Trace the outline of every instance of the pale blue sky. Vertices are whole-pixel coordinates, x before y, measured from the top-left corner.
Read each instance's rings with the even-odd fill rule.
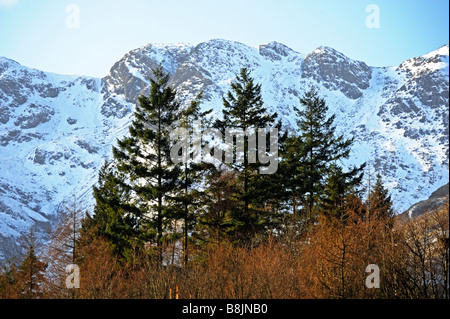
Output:
[[[270,41],[278,41],[301,53],[308,53],[321,45],[331,46],[351,58],[364,61],[371,66],[386,66],[397,65],[406,59],[430,52],[449,42],[449,0],[251,0],[89,0],[0,0],[0,55],[13,59],[24,65],[51,72],[97,76],[105,76],[113,64],[129,51],[149,43],[188,43],[195,44],[215,38],[221,38],[238,41],[254,47]],[[372,12],[365,12],[368,4],[375,4],[379,7],[380,28],[370,28],[366,27],[366,19]],[[74,11],[66,12],[67,5],[76,4],[79,9],[79,28],[67,28],[66,19],[73,17]]]

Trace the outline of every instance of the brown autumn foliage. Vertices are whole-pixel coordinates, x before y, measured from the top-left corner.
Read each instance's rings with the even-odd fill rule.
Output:
[[[76,298],[140,298],[163,299],[171,298],[188,299],[224,299],[297,298],[301,298],[301,293],[297,265],[284,250],[281,244],[271,240],[257,248],[235,247],[228,243],[223,242],[217,245],[207,247],[197,253],[195,260],[191,261],[188,267],[181,267],[177,265],[170,265],[160,266],[158,260],[150,253],[139,256],[134,264],[118,266],[114,256],[106,243],[100,240],[89,246],[89,256],[82,263],[80,268],[81,280],[80,287],[77,291]]]
[[[396,252],[402,261],[401,265],[391,272],[397,275],[395,279],[399,281],[397,289],[403,298],[449,298],[449,206],[448,202],[440,208],[436,208],[425,214],[412,220],[397,225],[397,231],[399,238]]]
[[[389,242],[390,238],[389,219],[370,219],[370,212],[366,212],[364,206],[354,198],[349,198],[348,202],[341,209],[340,213],[331,216],[321,215],[316,224],[308,236],[302,255],[302,265],[301,280],[306,288],[305,293],[305,298],[337,298],[341,299],[354,298],[372,298],[377,297],[377,289],[367,289],[365,282],[368,275],[365,270],[368,265],[375,264],[381,268],[385,262],[384,257],[392,247]]]
[[[58,212],[58,222],[55,228],[50,231],[49,240],[44,250],[43,259],[48,265],[46,272],[46,276],[52,279],[45,282],[44,289],[47,295],[59,298],[70,298],[74,292],[64,289],[66,284],[66,266],[72,264],[76,264],[77,246],[77,240],[79,236],[82,217],[82,213],[77,204],[75,199],[71,204],[62,205]]]
[[[44,286],[47,280],[45,274],[48,264],[42,261],[40,255],[37,250],[38,244],[37,240],[32,229],[30,229],[22,244],[24,251],[24,255],[20,264],[12,263],[8,266],[3,268],[0,272],[0,298],[9,299],[29,299],[42,298],[45,294]]]
[[[161,265],[152,247],[142,252],[136,252],[134,260],[125,262],[117,257],[106,240],[100,237],[86,236],[80,241],[75,262],[80,268],[80,289],[68,289],[64,287],[65,269],[60,269],[60,276],[50,276],[46,273],[46,278],[38,277],[42,283],[38,294],[28,295],[24,293],[23,266],[6,267],[0,274],[0,298],[59,298],[110,299],[114,298],[191,299],[266,299],[339,298],[448,298],[448,238],[449,234],[448,219],[448,205],[413,220],[394,224],[390,218],[371,218],[361,201],[354,198],[348,200],[339,214],[321,214],[308,230],[286,232],[284,236],[272,237],[258,245],[250,247],[236,246],[224,240],[202,245],[192,249],[191,259],[186,267],[180,262]],[[366,288],[366,267],[370,264],[378,265],[380,272],[380,288]],[[167,254],[172,254],[172,247],[167,246]]]
[[[441,208],[428,213],[419,218],[395,225],[391,219],[381,219],[361,218],[353,210],[347,211],[344,218],[326,218],[322,216],[312,233],[303,253],[303,281],[305,288],[306,298],[448,298],[449,250],[448,246],[449,230],[449,212],[448,204]],[[367,289],[365,282],[368,275],[365,271],[365,267],[370,264],[378,265],[380,272],[380,289]]]

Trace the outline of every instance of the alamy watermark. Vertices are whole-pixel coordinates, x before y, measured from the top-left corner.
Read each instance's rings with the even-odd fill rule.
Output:
[[[247,152],[247,163],[257,163],[264,164],[259,167],[259,174],[275,174],[278,168],[278,128],[249,128],[245,130],[237,128],[226,128],[224,138],[222,132],[216,128],[201,129],[201,125],[198,121],[194,126],[194,129],[191,135],[188,129],[180,127],[172,131],[170,135],[170,139],[176,142],[171,149],[171,160],[175,163],[186,163],[190,161],[197,163],[205,162],[210,163],[224,162],[228,164],[236,163],[243,164],[245,159],[245,152]],[[245,150],[245,142],[247,142],[247,150]],[[267,133],[270,137],[267,141]]]
[[[366,267],[365,271],[366,273],[370,273],[370,275],[366,278],[366,282],[365,283],[367,288],[371,289],[374,288],[380,288],[380,272],[379,267],[375,264],[370,264]]]
[[[379,29],[380,27],[380,9],[378,5],[374,4],[369,4],[368,6],[367,4],[365,11],[369,14],[366,19],[365,23],[367,28],[371,29],[374,28]]]
[[[78,5],[74,4],[70,4],[66,6],[65,11],[68,14],[65,21],[65,24],[68,29],[79,29],[80,27],[80,9]]]
[[[67,273],[65,284],[66,282],[66,288],[70,289],[73,288],[80,288],[80,271],[78,265],[74,264],[70,264],[66,266],[66,275]]]

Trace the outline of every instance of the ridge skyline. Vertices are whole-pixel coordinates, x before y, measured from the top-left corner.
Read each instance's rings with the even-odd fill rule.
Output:
[[[309,54],[323,48],[331,48],[332,50],[341,54],[350,60],[362,62],[366,63],[366,61],[350,57],[350,54],[346,54],[335,48],[329,45],[320,45],[311,51],[307,53],[300,52],[283,43],[276,40],[268,41],[262,43],[256,46],[251,46],[239,41],[231,40],[223,38],[213,38],[209,40],[196,43],[186,42],[151,42],[133,49],[126,51],[117,61],[112,63],[113,65],[128,54],[151,46],[160,47],[187,47],[194,48],[202,44],[217,41],[222,41],[240,44],[256,50],[263,46],[271,44],[280,44],[290,50],[300,55],[305,57]],[[101,79],[107,77],[111,70],[112,65],[104,75],[98,76],[86,74],[72,73],[67,73],[55,71],[51,71],[30,66],[10,57],[0,55],[0,57],[17,63],[28,68],[48,73],[59,75],[96,78]],[[402,61],[396,65],[390,65],[386,64],[377,66],[367,64],[368,66],[373,68],[396,67],[400,65],[404,62],[411,59],[428,55],[440,50],[444,47],[448,47],[450,43],[445,43],[438,47],[419,56],[412,56]]]

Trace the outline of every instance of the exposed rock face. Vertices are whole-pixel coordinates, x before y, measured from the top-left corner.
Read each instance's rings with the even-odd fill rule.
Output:
[[[283,44],[276,42],[273,42],[265,44],[259,46],[259,53],[263,56],[273,61],[281,61],[283,57],[287,57],[293,53],[294,53],[294,51]]]
[[[363,62],[352,60],[346,57],[341,53],[329,47],[320,47],[308,55],[305,59],[302,71],[302,78],[312,79],[319,83],[323,83],[324,87],[330,90],[340,90],[346,97],[354,100],[360,98],[363,94],[363,90],[367,89],[370,85],[370,81],[372,74],[372,69]]]
[[[368,162],[368,173],[380,173],[391,193],[398,212],[402,212],[413,204],[430,196],[431,192],[449,181],[449,97],[448,44],[426,55],[407,60],[397,67],[371,67],[360,61],[356,61],[329,47],[321,47],[306,55],[297,52],[280,43],[272,42],[253,48],[237,42],[215,39],[196,45],[148,45],[130,52],[112,66],[110,73],[104,79],[59,75],[31,69],[5,58],[0,59],[0,259],[11,256],[17,249],[17,240],[35,224],[41,232],[56,219],[57,209],[61,202],[75,195],[80,203],[92,204],[91,186],[96,182],[98,169],[105,158],[111,156],[111,147],[118,138],[126,134],[138,95],[147,94],[153,67],[160,65],[172,75],[170,84],[176,87],[179,99],[184,107],[200,92],[204,91],[202,109],[212,108],[214,118],[221,115],[222,99],[241,67],[247,67],[257,83],[262,84],[262,94],[265,105],[270,112],[276,111],[287,129],[296,129],[294,107],[302,108],[298,100],[311,85],[316,86],[321,96],[325,98],[331,114],[336,114],[337,131],[355,139],[351,159],[343,163],[348,166]]]
[[[141,95],[148,86],[150,78],[154,78],[151,70],[162,64],[168,73],[174,74],[177,70],[179,66],[186,58],[191,50],[190,46],[150,45],[131,51],[127,54],[110,69],[110,74],[103,79],[104,84],[103,91],[107,97],[114,94],[119,95],[123,95],[127,102],[135,103],[139,95]]]

